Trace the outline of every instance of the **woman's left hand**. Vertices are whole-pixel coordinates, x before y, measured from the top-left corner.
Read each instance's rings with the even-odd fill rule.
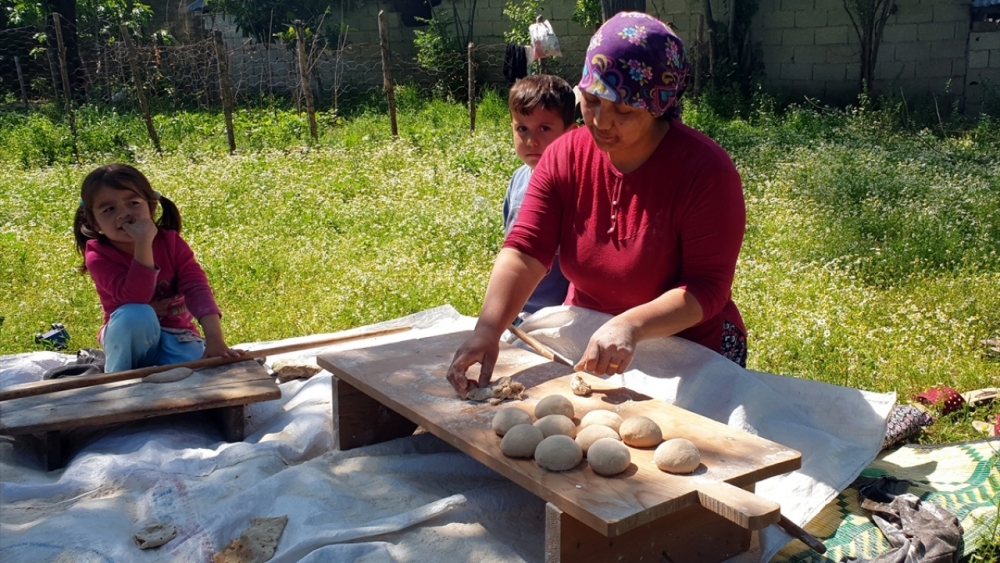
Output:
[[[220,357],[231,358],[237,358],[245,356],[247,352],[242,350],[229,348],[225,343],[213,343],[207,341],[205,350],[202,358]]]
[[[574,368],[579,371],[584,371],[598,375],[611,375],[623,373],[628,367],[634,356],[637,339],[637,328],[627,321],[618,316],[607,322],[593,334],[581,359]]]

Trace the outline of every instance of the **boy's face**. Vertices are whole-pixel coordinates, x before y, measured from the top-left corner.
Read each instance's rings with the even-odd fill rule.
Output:
[[[512,126],[514,145],[518,157],[531,168],[535,167],[539,161],[545,149],[558,137],[576,125],[566,127],[559,112],[538,107],[529,115],[512,112]]]

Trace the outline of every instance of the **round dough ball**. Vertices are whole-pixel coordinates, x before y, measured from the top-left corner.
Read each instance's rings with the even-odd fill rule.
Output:
[[[654,452],[654,462],[660,470],[672,473],[692,473],[700,464],[700,453],[697,447],[689,440],[682,438],[675,438],[662,443]]]
[[[655,422],[648,418],[643,416],[635,416],[624,420],[619,429],[621,437],[625,444],[639,448],[652,447],[658,445],[662,440],[662,432],[659,426]]]
[[[572,438],[576,438],[576,429],[575,425],[571,419],[563,415],[557,414],[552,414],[537,420],[534,424],[535,427],[540,429],[546,438],[555,435],[564,435]]]
[[[616,413],[608,410],[597,409],[589,412],[582,417],[580,425],[580,430],[595,424],[606,426],[618,432],[623,421],[622,417]]]
[[[503,436],[513,427],[520,424],[532,424],[531,415],[524,411],[518,408],[511,407],[499,410],[495,415],[492,422],[492,428],[498,436]]]
[[[550,395],[542,399],[536,404],[534,413],[536,418],[540,419],[553,414],[557,414],[565,416],[572,419],[574,415],[574,409],[572,403],[565,397],[561,395]]]
[[[595,473],[606,476],[616,475],[628,468],[631,462],[630,451],[623,443],[615,439],[607,438],[602,438],[595,441],[591,446],[588,453],[588,462]]]
[[[519,424],[509,429],[501,441],[500,448],[502,453],[508,457],[515,457],[528,458],[532,457],[537,447],[544,438],[542,431],[529,424]]]
[[[547,437],[539,443],[535,451],[535,460],[541,467],[553,471],[564,471],[576,467],[582,459],[582,450],[573,438],[558,434]]]
[[[612,429],[606,426],[600,425],[592,425],[580,430],[575,439],[586,456],[588,451],[593,443],[600,439],[607,438],[613,439],[617,441],[621,441],[619,435]]]

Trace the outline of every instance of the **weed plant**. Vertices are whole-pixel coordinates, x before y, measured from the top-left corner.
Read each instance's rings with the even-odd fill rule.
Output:
[[[184,219],[184,234],[205,267],[224,313],[223,326],[231,344],[338,330],[392,318],[449,302],[464,314],[477,315],[493,259],[502,241],[500,205],[510,174],[520,164],[513,151],[503,95],[488,91],[480,101],[475,135],[470,135],[464,106],[425,98],[412,88],[398,92],[400,137],[392,140],[382,100],[362,100],[342,115],[323,113],[320,140],[309,140],[306,117],[286,108],[238,111],[236,117],[238,154],[229,156],[220,113],[176,110],[155,115],[164,153],[153,152],[139,116],[88,107],[78,111],[77,164],[71,136],[56,111],[0,113],[0,162],[7,170],[0,184],[0,355],[38,350],[32,336],[61,321],[72,335],[71,348],[94,346],[102,314],[90,279],[76,273],[71,224],[82,177],[93,167],[111,161],[133,162],[150,177],[154,187],[178,203]],[[721,117],[706,104],[688,103],[684,121],[712,136],[729,151],[742,174],[748,207],[748,228],[733,290],[750,332],[750,368],[880,392],[896,391],[904,401],[930,386],[944,383],[962,391],[999,385],[1000,361],[987,356],[979,340],[1000,336],[1000,129],[989,117],[954,129],[916,127],[895,109],[791,107],[781,111],[763,97],[742,117]],[[1000,412],[998,404],[944,419],[921,439],[936,442],[975,438],[968,422]]]

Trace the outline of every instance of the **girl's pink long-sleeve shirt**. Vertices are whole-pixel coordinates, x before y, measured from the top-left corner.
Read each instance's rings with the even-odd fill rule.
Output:
[[[221,316],[206,275],[188,245],[176,231],[160,229],[153,240],[154,269],[134,261],[133,255],[95,239],[88,241],[84,255],[86,267],[94,282],[104,313],[104,325],[108,322],[112,312],[122,305],[131,303],[152,305],[157,312],[161,327],[186,330],[200,337],[195,320],[213,313]]]

